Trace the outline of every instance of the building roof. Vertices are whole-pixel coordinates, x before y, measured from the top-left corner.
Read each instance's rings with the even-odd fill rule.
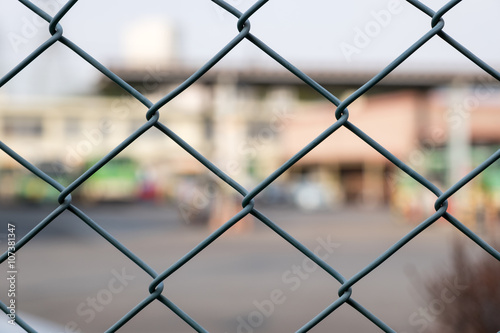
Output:
[[[391,73],[378,84],[378,86],[393,87],[418,88],[423,89],[450,84],[454,82],[473,83],[494,81],[488,74],[484,72],[460,72],[444,71],[440,72],[404,71],[399,70]],[[208,84],[224,81],[240,84],[257,85],[300,85],[304,83],[287,70],[257,68],[228,69],[215,67],[202,76],[197,82]],[[178,83],[184,81],[195,72],[198,68],[185,66],[175,66],[177,67],[149,68],[129,68],[118,67],[111,69],[126,81],[132,84],[139,84],[147,80],[167,84]],[[327,86],[346,86],[359,87],[375,76],[379,72],[373,71],[339,71],[317,70],[303,70],[306,74],[320,84]]]

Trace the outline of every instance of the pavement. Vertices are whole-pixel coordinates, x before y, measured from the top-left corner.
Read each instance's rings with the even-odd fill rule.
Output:
[[[227,232],[165,281],[164,295],[209,331],[222,333],[295,332],[338,298],[339,283],[259,221],[244,220],[253,227]],[[148,288],[152,278],[89,227],[66,211],[17,253],[16,262],[19,270],[16,283],[18,314],[27,316],[40,333],[48,325],[47,333],[66,332],[94,333],[103,332],[149,295]],[[367,210],[357,207],[307,212],[288,206],[271,207],[263,206],[258,209],[310,249],[315,250],[329,264],[346,278],[351,278],[416,226],[405,222],[385,208]],[[434,276],[436,271],[448,266],[453,240],[466,238],[445,222],[439,220],[367,276],[353,286],[352,298],[398,332],[413,333],[426,332],[428,327],[419,316],[419,309],[427,306],[427,299],[422,286],[426,276]],[[208,227],[185,224],[175,204],[163,206],[148,204],[117,204],[109,205],[81,206],[82,210],[157,272],[164,271],[211,233]],[[160,302],[154,301],[118,331],[126,333],[186,333],[194,331]],[[345,303],[310,332],[382,332],[375,325]],[[4,229],[6,221],[16,224],[17,237],[21,237],[56,207],[23,205],[0,208],[0,220]],[[0,287],[0,300],[7,302],[7,284],[3,278]],[[0,246],[6,248],[5,232],[0,231]],[[11,327],[6,330],[0,325],[1,332],[19,332]],[[470,241],[466,240],[471,248],[477,247]],[[8,271],[4,262],[0,270]]]

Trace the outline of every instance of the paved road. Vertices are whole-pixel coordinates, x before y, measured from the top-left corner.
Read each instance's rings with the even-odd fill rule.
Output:
[[[211,332],[232,333],[275,332],[294,332],[337,299],[339,283],[316,266],[304,260],[304,256],[260,223],[254,223],[252,230],[240,233],[230,231],[170,277],[165,284],[164,295]],[[17,287],[20,312],[52,321],[61,327],[54,332],[103,332],[147,296],[151,278],[87,226],[66,212],[19,252],[16,260],[19,268]],[[409,231],[413,227],[400,221],[385,210],[372,211],[353,209],[308,213],[289,208],[263,207],[262,211],[294,237],[323,256],[328,263],[347,278],[353,276]],[[445,223],[439,223],[431,227],[353,287],[353,298],[399,332],[419,332],[424,324],[410,323],[410,316],[425,304],[417,273],[432,275],[433,269],[446,265],[452,239],[463,236]],[[184,224],[175,207],[115,205],[102,207],[83,207],[85,212],[158,272],[167,268],[211,233],[208,229]],[[190,328],[161,303],[155,301],[119,331],[132,333],[193,332]],[[310,332],[381,332],[378,328],[345,304]],[[5,207],[0,210],[2,228],[7,220],[17,224],[19,237],[53,208],[45,207]],[[0,299],[6,300],[6,283],[1,281]],[[4,263],[0,269],[7,271]]]

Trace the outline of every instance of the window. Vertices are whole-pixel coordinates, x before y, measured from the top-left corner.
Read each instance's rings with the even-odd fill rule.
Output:
[[[31,137],[29,138],[40,137],[43,131],[42,122],[41,118],[37,117],[6,117],[4,120],[4,132],[6,136]]]

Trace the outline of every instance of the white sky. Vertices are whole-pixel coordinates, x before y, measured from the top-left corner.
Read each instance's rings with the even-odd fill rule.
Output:
[[[356,29],[365,30],[376,22],[372,13],[387,9],[392,0],[358,0],[354,1],[308,0],[271,0],[251,18],[253,33],[301,69],[350,70],[381,69],[430,29],[430,18],[405,1],[400,0],[400,12],[391,15],[388,23],[373,33],[368,45],[358,48],[359,52],[354,54],[348,60],[341,50],[341,45],[349,44],[355,47]],[[117,65],[124,62],[124,32],[126,28],[138,21],[151,18],[164,20],[174,27],[176,40],[175,55],[185,63],[195,65],[203,64],[237,34],[236,19],[221,10],[209,0],[145,0],[141,1],[121,0],[80,0],[63,19],[64,35],[106,65]],[[9,83],[0,92],[23,93],[73,92],[87,90],[98,77],[98,73],[61,45],[57,45]],[[493,66],[500,69],[500,19],[500,0],[464,0],[445,15],[445,31]],[[22,4],[14,0],[2,0],[0,6],[0,76],[5,73],[50,36],[47,27],[36,27],[34,32],[25,29],[36,18],[34,14]],[[474,70],[475,66],[436,36],[431,42],[416,53],[398,70]],[[274,66],[274,62],[248,41],[243,41],[228,57],[222,60],[220,66]],[[228,2],[243,10],[251,6],[254,0],[234,0]],[[447,2],[443,0],[422,0],[430,7],[436,10]],[[64,0],[33,0],[41,6],[60,4]],[[23,38],[22,43],[14,46],[11,39],[15,36]]]

